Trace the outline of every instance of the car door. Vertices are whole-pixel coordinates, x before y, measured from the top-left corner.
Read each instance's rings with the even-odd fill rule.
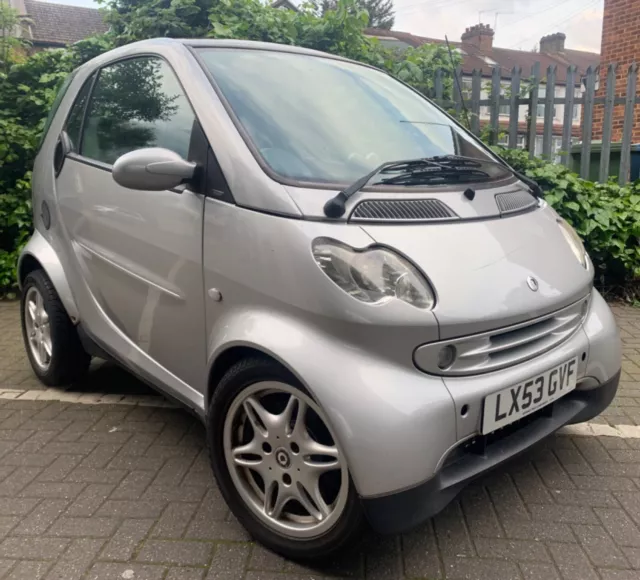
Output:
[[[201,391],[205,357],[202,252],[203,197],[199,191],[183,187],[169,191],[144,191],[128,189],[117,184],[112,177],[112,166],[121,155],[144,147],[162,147],[175,151],[186,159],[199,161],[203,146],[203,134],[186,95],[175,73],[164,59],[151,56],[140,56],[119,61],[105,66],[85,82],[70,112],[62,137],[69,151],[55,183],[62,217],[78,266],[102,316],[129,339],[133,348],[119,354],[127,362],[135,361],[144,352],[159,368],[156,377],[167,371],[188,385]]]

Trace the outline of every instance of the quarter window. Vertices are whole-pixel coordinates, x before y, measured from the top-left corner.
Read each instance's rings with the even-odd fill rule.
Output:
[[[69,114],[66,125],[66,132],[71,141],[72,151],[79,152],[80,136],[85,109],[93,81],[95,75],[91,75],[85,82],[77,96]]]
[[[122,155],[136,149],[148,147],[163,147],[174,151],[184,157],[188,157],[190,140],[195,117],[189,103],[172,70],[161,58],[145,57],[122,61],[106,67],[100,71],[89,105],[83,132],[82,155],[111,165]]]

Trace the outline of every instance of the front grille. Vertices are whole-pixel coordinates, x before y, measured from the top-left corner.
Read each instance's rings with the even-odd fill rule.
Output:
[[[485,373],[505,368],[535,357],[559,345],[575,333],[581,325],[588,311],[589,301],[588,297],[555,313],[517,325],[477,335],[422,346],[415,351],[414,358],[416,366],[425,372],[443,376],[464,376]],[[447,369],[440,369],[438,365],[438,356],[442,349],[449,345],[455,347],[456,355],[454,363]]]
[[[501,214],[508,214],[528,210],[537,206],[537,199],[524,190],[515,191],[506,193],[496,194],[495,199]]]
[[[390,221],[417,222],[451,220],[459,217],[444,203],[436,199],[417,199],[415,200],[367,200],[358,204],[351,215],[350,220],[361,222]]]

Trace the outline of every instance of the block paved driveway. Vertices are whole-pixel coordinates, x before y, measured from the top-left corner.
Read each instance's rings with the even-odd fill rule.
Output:
[[[204,430],[192,416],[171,407],[126,373],[111,365],[96,365],[86,381],[67,392],[48,390],[38,383],[27,366],[19,331],[19,310],[15,303],[0,303],[0,579],[5,580],[161,580],[301,580],[326,576],[336,577],[517,580],[636,580],[640,578],[640,438],[557,436],[469,488],[439,516],[416,531],[399,537],[367,537],[360,549],[317,568],[306,568],[286,561],[253,544],[229,512],[213,480],[204,446]],[[640,425],[640,310],[616,308],[625,346],[623,383],[615,403],[597,422],[619,425]]]

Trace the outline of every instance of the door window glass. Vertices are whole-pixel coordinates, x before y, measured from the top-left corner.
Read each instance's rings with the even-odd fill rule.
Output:
[[[163,147],[174,151],[184,157],[188,156],[190,140],[195,116],[178,81],[170,67],[160,58],[146,57],[121,61],[101,70],[92,95],[83,131],[82,155],[112,165],[118,157],[133,150],[148,147]]]
[[[38,150],[40,149],[44,141],[58,109],[76,73],[74,71],[68,75],[61,85],[53,102],[45,123],[38,146]]]
[[[94,76],[94,75],[87,79],[78,94],[67,119],[66,130],[71,142],[71,150],[75,152],[79,152],[80,136],[85,109]]]

